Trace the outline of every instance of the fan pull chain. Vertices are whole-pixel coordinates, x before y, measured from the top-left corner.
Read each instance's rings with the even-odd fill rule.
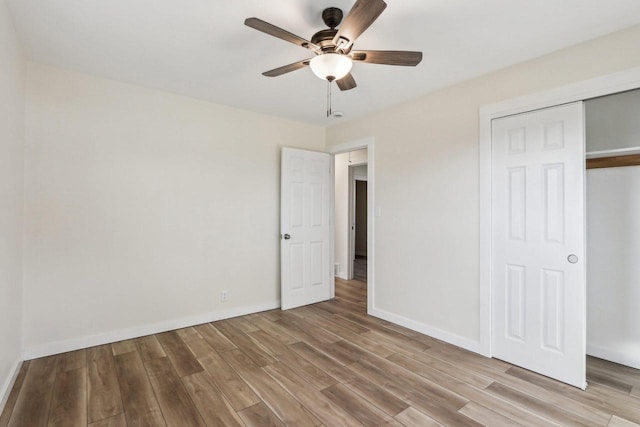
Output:
[[[327,79],[327,118],[329,118],[332,114],[331,107],[331,80]]]

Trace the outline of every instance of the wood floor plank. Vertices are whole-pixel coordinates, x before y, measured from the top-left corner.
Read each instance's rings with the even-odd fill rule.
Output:
[[[285,345],[290,345],[300,340],[287,333],[285,329],[275,322],[269,320],[265,317],[258,315],[252,319],[252,323],[256,325],[259,329],[267,333]]]
[[[88,401],[88,422],[91,423],[118,415],[123,413],[122,401],[116,371],[115,362],[112,355],[112,351],[110,345],[105,345],[87,349],[88,369],[87,399]]]
[[[418,353],[404,353],[403,355],[431,368],[444,373],[472,386],[483,389],[490,385],[494,380],[486,376],[482,375],[458,365],[451,364],[436,358],[434,358],[423,352]],[[399,354],[396,358],[400,356]]]
[[[403,375],[395,368],[388,372],[389,364],[383,367],[366,359],[365,358],[349,367],[357,372],[368,380],[375,383],[396,395],[412,406],[439,422],[445,425],[470,426],[478,426],[481,425],[456,411],[469,402],[451,393],[451,399],[438,386],[421,382]]]
[[[137,346],[136,348],[135,340],[131,339],[130,340],[126,340],[118,342],[111,344],[112,348],[113,355],[115,356],[126,353],[130,352],[137,351]]]
[[[336,298],[338,298],[346,300],[349,302],[357,304],[362,304],[362,292],[347,290],[349,291],[340,290],[336,290],[336,295],[335,293]]]
[[[624,394],[608,387],[597,384],[589,384],[585,393],[592,398],[598,399],[606,404],[605,409],[607,412],[620,417],[634,422],[640,424],[640,407],[638,404],[638,398]]]
[[[353,313],[344,314],[338,315],[338,317],[345,320],[359,325],[365,328],[372,330],[383,331],[381,332],[398,333],[394,331],[387,328],[387,324],[382,323],[378,319],[365,315]],[[408,335],[400,334],[407,338],[412,338]]]
[[[516,427],[522,427],[522,424],[518,423],[515,421],[499,414],[474,402],[470,402],[459,410],[460,413],[486,426],[493,426]]]
[[[341,317],[324,312],[318,308],[316,316],[306,319],[308,321],[319,325],[328,331],[338,335],[342,332],[348,333],[349,332],[361,334],[359,333],[369,332],[369,329],[355,323],[348,321]]]
[[[408,408],[408,404],[378,385],[374,384],[339,364],[334,360],[303,342],[299,342],[289,346],[299,355],[342,382],[353,391],[372,403],[390,416],[394,416]]]
[[[214,354],[218,353],[202,338],[199,339],[195,339],[186,343],[187,346],[197,359],[201,359],[208,356]]]
[[[257,366],[249,357],[240,350],[236,349],[222,353],[223,357],[254,390],[259,397],[268,405],[285,424],[300,426],[315,426],[320,424],[317,418],[306,409],[290,394],[268,374]]]
[[[551,391],[560,396],[564,396],[588,406],[605,412],[604,418],[608,414],[617,413],[624,416],[628,412],[623,410],[624,406],[617,403],[622,403],[622,399],[610,399],[595,395],[589,392],[584,392],[576,388],[533,372],[514,366],[506,372],[508,374],[546,390]],[[592,383],[588,388],[592,388]]]
[[[87,395],[86,391],[87,383],[87,368],[80,368],[66,371],[62,371],[57,374],[48,421],[48,427],[85,427],[87,424]]]
[[[59,355],[60,360],[59,365],[59,371],[69,371],[77,369],[86,368],[87,366],[87,353],[86,349],[77,350],[65,353]]]
[[[247,427],[285,427],[285,425],[264,403],[260,402],[237,413]]]
[[[612,416],[612,418],[608,425],[608,427],[640,427],[640,425],[621,418],[616,416]]]
[[[398,352],[404,353],[408,351],[413,352],[420,352],[428,349],[430,347],[416,340],[390,330],[383,331],[381,330],[371,330],[361,335],[382,343]]]
[[[216,351],[198,359],[208,373],[235,410],[238,411],[260,402],[260,399],[252,389],[238,374]]]
[[[96,360],[96,359],[104,357],[108,355],[113,356],[112,347],[111,348],[112,343],[100,345],[90,347],[86,349],[87,355],[87,360],[88,364],[91,360]]]
[[[215,327],[211,324],[207,323],[208,324],[198,325],[194,327],[198,333],[202,336],[213,349],[219,352],[223,352],[237,348],[230,340]]]
[[[31,361],[24,361],[20,367],[20,368],[12,389],[9,393],[4,409],[0,415],[0,427],[6,427],[8,424],[12,413],[15,407],[17,400],[25,379]]]
[[[367,356],[368,353],[357,346],[344,340],[342,340],[332,344],[322,346],[321,350],[344,365],[349,365],[358,361]]]
[[[600,370],[592,369],[587,374],[587,381],[591,383],[597,383],[614,389],[622,392],[629,395],[633,387],[629,384],[617,378],[611,374],[601,372]]]
[[[277,359],[279,355],[285,354],[290,351],[285,344],[275,338],[268,333],[262,330],[257,330],[259,331],[252,332],[248,334],[248,337],[254,341],[258,345],[268,352],[272,356]]]
[[[463,381],[447,373],[434,369],[430,366],[419,361],[400,354],[396,354],[388,358],[388,359],[410,371],[415,373],[443,387],[460,395],[467,399],[491,409],[511,420],[516,420],[523,425],[531,427],[538,427],[547,426],[554,424],[552,420],[545,419],[537,415],[528,412],[516,406],[483,391],[486,386],[481,389]]]
[[[126,417],[127,424],[133,426],[139,425],[158,426],[166,426],[163,416],[149,380],[142,360],[138,352],[129,352],[115,356],[116,370]]]
[[[407,427],[437,427],[441,425],[430,417],[412,407],[410,407],[394,417],[400,422]]]
[[[9,422],[9,427],[28,426],[45,426],[47,422],[59,359],[56,355],[43,358],[31,360],[25,379],[23,383],[15,406]]]
[[[357,346],[362,349],[379,356],[385,358],[395,353],[396,351],[378,341],[370,339],[362,334],[352,333],[343,333],[339,336],[346,341]]]
[[[636,397],[640,398],[640,387],[633,387],[630,393],[630,395]]]
[[[640,386],[640,373],[633,371],[640,371],[632,368],[609,362],[602,361],[595,363],[591,362],[588,369],[588,373],[591,374],[595,373],[608,378],[611,378],[629,387]]]
[[[201,339],[202,337],[197,331],[195,328],[191,327],[186,327],[188,328],[184,328],[176,330],[177,333],[184,342],[186,343],[193,340],[197,339]]]
[[[289,351],[279,356],[281,362],[292,369],[315,388],[322,390],[337,383],[337,380],[314,364],[308,361],[293,351],[289,350]]]
[[[309,306],[302,306],[292,310],[283,311],[282,313],[285,314],[292,314],[300,318],[307,318],[307,317],[315,315],[312,310],[309,309]],[[278,319],[274,320],[272,321],[277,321]]]
[[[88,425],[90,427],[127,427],[126,419],[124,413],[103,420],[97,421]]]
[[[328,313],[333,314],[347,314],[355,312],[360,313],[366,313],[366,304],[354,304],[347,301],[337,298],[332,301],[323,302],[313,305],[314,308],[318,308]]]
[[[231,341],[259,366],[262,367],[276,362],[277,360],[261,347],[248,337],[249,336],[237,328],[232,322],[226,320],[222,321],[216,322],[215,326]]]
[[[150,359],[144,363],[157,400],[167,426],[174,426],[178,427],[186,425],[204,427],[205,424],[179,378],[173,366],[168,358]]]
[[[151,360],[152,359],[166,357],[166,354],[163,349],[161,345],[154,334],[148,336],[142,337],[135,340],[137,348],[140,354],[143,361]]]
[[[330,399],[335,404],[339,406],[365,426],[378,426],[390,421],[390,417],[379,409],[343,384],[339,383],[325,389],[321,392]]]
[[[491,376],[499,383],[535,397],[540,400],[550,402],[566,411],[588,419],[602,426],[607,423],[611,415],[600,409],[589,404],[583,403],[564,394],[555,395],[553,399],[549,399],[549,394],[547,389],[515,377],[504,372],[497,372]]]
[[[519,405],[534,411],[554,420],[562,425],[571,426],[601,426],[602,424],[591,419],[586,418],[564,410],[564,409],[556,406],[551,403],[521,392],[512,388],[496,382],[489,386],[486,390],[495,395]]]
[[[401,388],[408,388],[411,394],[418,393],[428,397],[432,400],[439,403],[443,406],[458,410],[468,403],[469,400],[455,392],[440,385],[437,381],[433,381],[418,374],[412,369],[408,369],[387,359],[372,357],[365,357],[359,361],[359,365],[367,369],[367,372],[386,375],[389,381],[394,383]],[[398,357],[403,357],[399,354]]]
[[[243,426],[235,411],[226,400],[219,388],[213,381],[207,372],[200,372],[182,378],[185,387],[206,423],[207,426],[217,426],[221,427],[232,426]]]
[[[203,369],[197,360],[180,337],[176,331],[171,331],[158,334],[156,336],[168,357],[171,361],[175,368],[177,373],[181,377],[202,371]]]
[[[355,302],[342,298],[336,298],[336,304],[332,304],[332,308],[340,310],[335,314],[349,313],[366,314],[367,309],[367,305],[366,301]],[[329,302],[325,302],[325,304]]]
[[[275,322],[281,319],[281,318],[285,312],[284,312],[279,309],[275,309],[277,310],[272,310],[261,312],[260,315],[266,318],[271,321]]]
[[[277,363],[263,368],[266,372],[279,382],[285,389],[299,401],[322,422],[326,425],[331,426],[335,425],[361,427],[361,423],[347,412],[309,384],[292,370],[281,363]]]
[[[286,332],[301,341],[313,346],[320,346],[326,344],[331,344],[342,339],[338,336],[317,326],[305,324],[305,320],[297,320],[291,319],[291,316],[287,316],[274,323],[286,330]]]
[[[640,386],[640,369],[638,369],[612,362],[589,356],[587,358],[587,367],[588,371],[595,369],[600,369],[605,371],[611,375],[623,378],[634,386]]]
[[[423,351],[432,356],[448,362],[458,364],[488,376],[498,373],[504,372],[512,366],[496,359],[490,359],[480,355],[472,353],[463,349],[456,349],[454,352],[450,347],[432,346]]]
[[[260,330],[256,325],[249,321],[244,317],[234,317],[225,321],[232,325],[240,331],[246,334]]]

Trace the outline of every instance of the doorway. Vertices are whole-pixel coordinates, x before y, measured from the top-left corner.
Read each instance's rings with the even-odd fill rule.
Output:
[[[329,152],[334,154],[334,217],[333,262],[335,278],[335,295],[346,289],[348,293],[357,291],[360,306],[369,314],[373,308],[375,294],[374,273],[375,250],[374,241],[375,226],[374,147],[373,138],[366,138],[329,148]],[[360,187],[359,195],[364,197],[366,203],[360,203],[360,210],[356,205],[356,198]],[[360,240],[357,259],[356,257],[356,238]],[[357,210],[361,215],[359,221],[355,218]],[[366,183],[366,194],[363,190],[362,183]],[[357,274],[359,280],[353,280]],[[345,288],[346,283],[350,288]],[[364,239],[360,232],[364,234]]]

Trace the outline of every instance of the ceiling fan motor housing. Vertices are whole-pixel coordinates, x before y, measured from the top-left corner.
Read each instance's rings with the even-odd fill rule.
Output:
[[[322,18],[324,22],[329,28],[319,31],[312,36],[311,41],[314,44],[320,47],[323,53],[330,52],[335,52],[335,45],[333,44],[333,40],[338,31],[335,27],[339,25],[343,17],[343,13],[341,9],[333,7],[331,7],[324,10],[322,14]],[[348,51],[340,53],[348,53]]]
[[[324,10],[322,14],[322,18],[324,22],[329,28],[334,29],[339,25],[343,18],[343,13],[341,9],[334,7],[329,7]]]

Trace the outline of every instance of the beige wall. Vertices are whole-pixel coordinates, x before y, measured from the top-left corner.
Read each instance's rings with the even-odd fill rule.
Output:
[[[478,147],[479,135],[478,108],[482,105],[536,92],[634,67],[640,66],[640,25],[626,30],[471,80],[377,113],[332,127],[327,130],[327,147],[367,137],[375,137],[376,203],[382,215],[376,218],[375,308],[407,320],[424,328],[473,343],[479,339],[479,230]]]
[[[0,1],[0,413],[3,407],[7,389],[13,373],[21,357],[22,279],[22,248],[23,163],[24,93],[24,58],[4,1]]]
[[[605,151],[615,149],[635,149],[640,148],[640,89],[597,98],[585,103],[586,136],[586,152]]]
[[[279,224],[280,146],[291,146],[321,151],[325,140],[325,129],[67,71],[30,62],[27,74],[27,99],[25,185],[25,344],[27,356],[43,354],[158,329],[167,329],[220,316],[275,307],[279,301]],[[220,303],[220,291],[229,290],[227,303]]]

